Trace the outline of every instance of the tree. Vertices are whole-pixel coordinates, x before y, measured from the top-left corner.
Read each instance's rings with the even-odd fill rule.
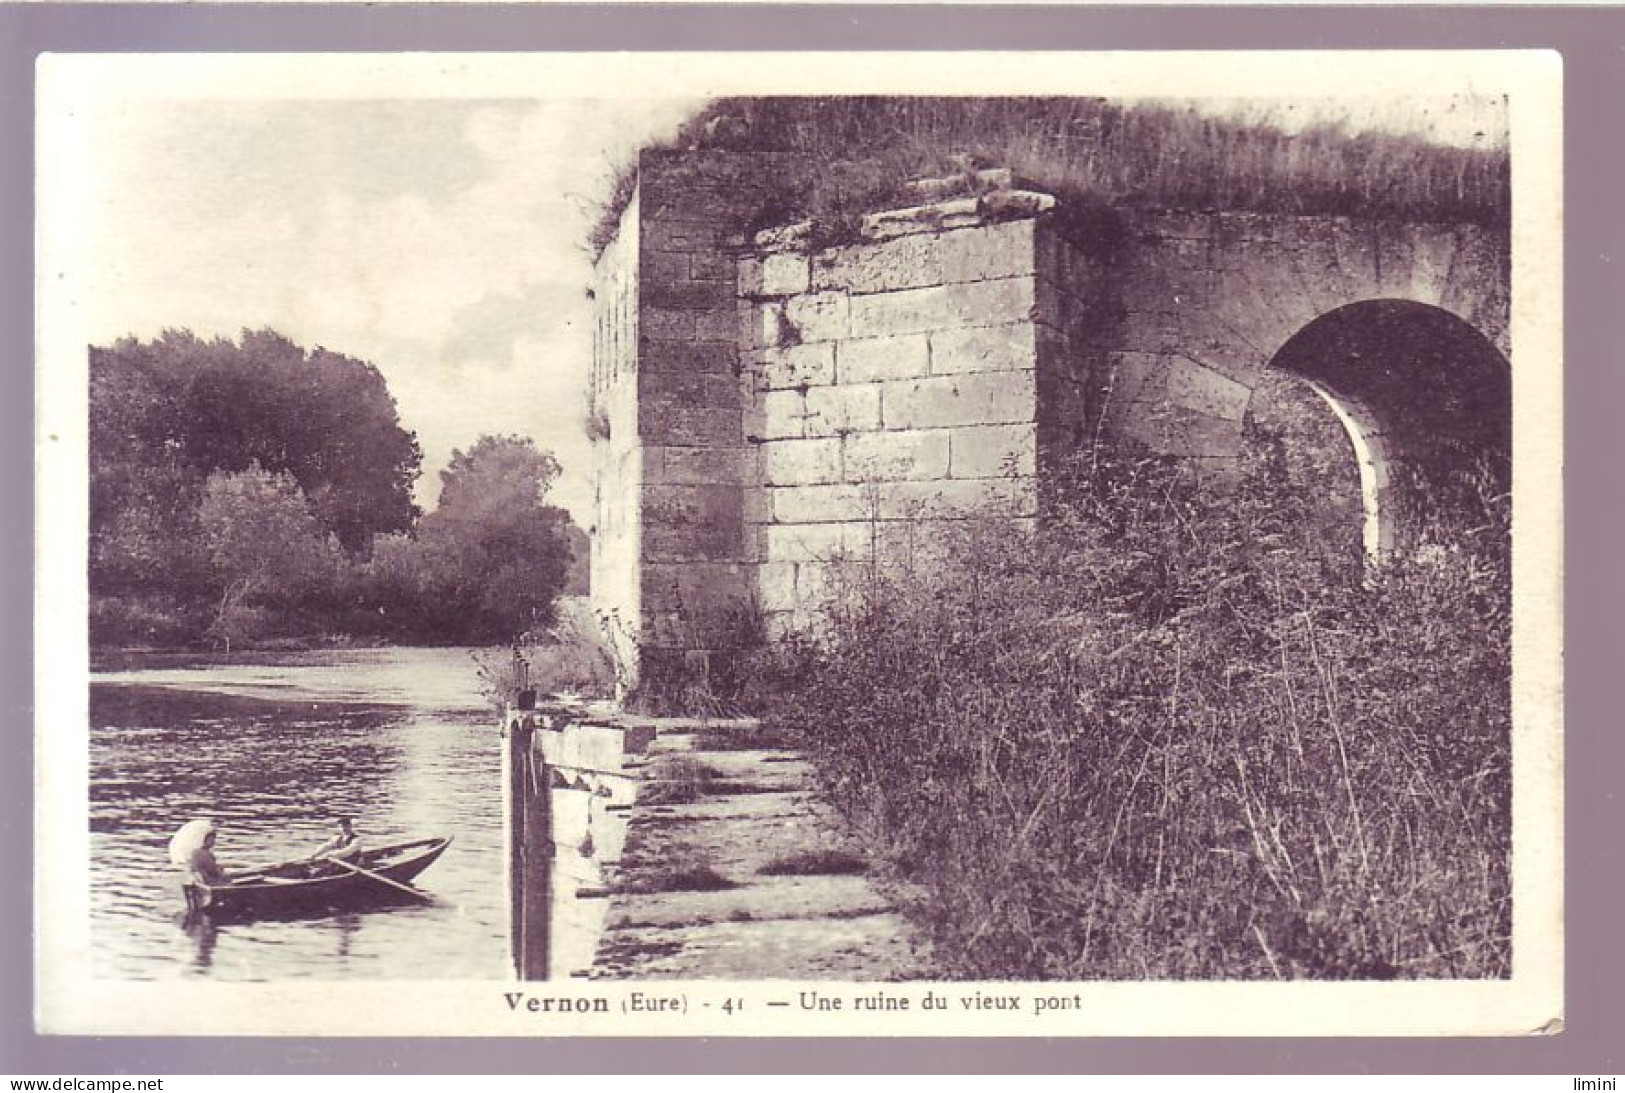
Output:
[[[305,596],[330,586],[345,560],[336,539],[323,531],[322,524],[291,475],[266,471],[256,464],[241,472],[214,472],[205,484],[198,517],[218,596],[209,634],[230,649],[233,640],[251,635],[265,623],[264,608],[294,605]]]
[[[564,530],[568,519],[562,510],[545,504],[545,495],[561,469],[551,454],[538,450],[530,438],[483,436],[467,452],[455,451],[448,467],[441,472],[442,486],[438,507],[420,521],[418,545],[421,568],[430,576],[426,582],[442,599],[447,636],[470,641],[508,641],[551,622],[555,599],[564,583],[570,553]]]
[[[298,489],[324,538],[331,533],[351,555],[362,553],[376,535],[410,530],[418,514],[410,494],[422,460],[416,438],[403,427],[380,372],[371,364],[320,348],[307,352],[273,331],[244,332],[238,342],[170,330],[148,343],[129,338],[89,352],[90,585],[94,641],[175,641],[197,632],[199,618],[221,618],[209,590],[217,576],[198,522],[209,477],[257,470],[287,477]]]
[[[150,344],[127,338],[111,348],[90,350],[90,388],[92,535],[117,523],[125,511],[136,507],[159,519],[178,541],[188,533],[187,517],[198,502],[204,480],[216,470],[241,471],[252,465],[293,476],[324,525],[351,551],[363,548],[374,534],[409,529],[417,515],[410,493],[422,461],[416,437],[401,426],[397,409],[378,370],[368,363],[320,348],[308,353],[274,331],[244,332],[239,344],[221,338],[206,342],[185,331],[168,331]]]

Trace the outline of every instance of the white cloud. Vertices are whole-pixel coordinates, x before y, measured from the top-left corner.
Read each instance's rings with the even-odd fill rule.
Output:
[[[582,243],[616,169],[654,136],[672,128],[698,103],[674,99],[463,102],[166,102],[108,105],[78,129],[93,175],[82,182],[80,247],[70,260],[91,340],[104,343],[130,333],[147,339],[172,326],[234,338],[243,328],[273,327],[306,347],[319,345],[374,362],[386,376],[406,426],[418,432],[425,456],[419,502],[433,503],[440,470],[454,448],[467,448],[483,433],[519,433],[554,451],[567,470],[554,497],[584,520],[588,514],[587,449],[581,423],[590,347],[590,307],[582,291],[591,271]]]

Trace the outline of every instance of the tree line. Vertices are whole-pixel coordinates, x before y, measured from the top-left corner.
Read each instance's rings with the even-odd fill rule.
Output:
[[[545,501],[561,467],[528,437],[488,435],[452,455],[435,509],[422,514],[411,498],[423,457],[415,436],[401,425],[395,403],[375,365],[319,347],[308,352],[272,330],[245,332],[237,342],[170,330],[151,342],[128,339],[89,352],[89,544],[90,638],[94,647],[236,646],[258,642],[356,639],[425,644],[506,642],[547,624],[571,566],[572,538],[583,538],[563,510]]]

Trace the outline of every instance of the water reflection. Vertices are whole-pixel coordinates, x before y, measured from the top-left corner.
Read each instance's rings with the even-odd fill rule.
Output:
[[[179,916],[182,928],[195,945],[195,952],[191,964],[193,968],[201,972],[207,972],[212,965],[219,929],[207,915],[196,912],[187,912]]]
[[[329,978],[500,978],[508,975],[502,867],[498,740],[465,650],[371,650],[298,665],[164,669],[161,687],[145,685],[146,672],[92,677],[90,791],[92,937],[97,975],[119,978],[164,978],[181,974],[232,979]],[[167,862],[167,841],[183,820],[208,815],[222,826],[216,853],[229,870],[306,855],[327,837],[333,815],[353,814],[368,845],[378,846],[435,835],[455,835],[453,846],[418,882],[435,901],[315,919],[234,924],[178,923],[178,880]],[[348,701],[376,680],[392,705]]]

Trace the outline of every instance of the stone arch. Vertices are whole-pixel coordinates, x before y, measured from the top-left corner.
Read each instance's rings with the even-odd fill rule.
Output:
[[[1368,555],[1378,559],[1416,538],[1429,521],[1439,517],[1469,475],[1490,474],[1503,490],[1510,482],[1511,424],[1511,364],[1484,334],[1444,308],[1402,299],[1376,299],[1340,306],[1321,315],[1290,336],[1270,358],[1269,371],[1295,377],[1319,397],[1340,423],[1353,450],[1360,484],[1362,543]]]

